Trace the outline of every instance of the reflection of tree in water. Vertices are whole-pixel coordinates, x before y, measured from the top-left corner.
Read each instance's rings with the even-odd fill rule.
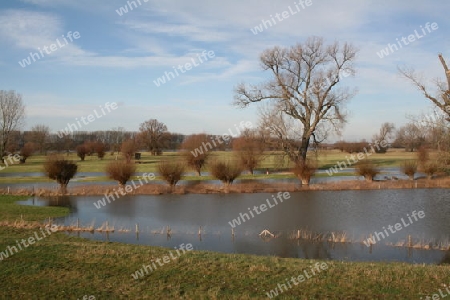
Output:
[[[77,208],[76,207],[72,205],[71,200],[72,196],[66,195],[56,195],[58,196],[48,197],[41,197],[44,199],[48,200],[49,203],[48,206],[52,206],[67,207],[71,209]]]
[[[295,257],[309,259],[331,259],[331,255],[329,252],[330,249],[334,249],[335,243],[313,241],[301,240],[297,240],[293,243],[291,239],[282,238],[281,243],[277,243],[277,252],[279,256],[284,257]],[[276,241],[274,240],[283,236],[282,232],[271,232],[267,230],[263,230],[259,235],[260,239],[267,243]],[[292,248],[292,247],[294,243],[298,247]],[[302,254],[299,253],[299,248],[300,250]]]
[[[269,236],[260,236],[261,240],[263,240],[265,242],[269,242],[275,237]]]
[[[438,265],[449,264],[450,264],[450,251],[447,251],[445,255],[442,260],[438,263]]]
[[[303,241],[297,240],[297,244],[303,253],[303,258],[308,259],[331,259],[331,255],[329,252],[329,248],[326,244],[325,242],[317,242]]]

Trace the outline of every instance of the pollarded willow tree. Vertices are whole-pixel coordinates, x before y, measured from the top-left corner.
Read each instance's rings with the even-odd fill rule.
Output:
[[[287,48],[275,47],[264,51],[260,57],[262,69],[270,72],[270,79],[258,85],[247,85],[243,83],[237,86],[235,90],[235,106],[245,107],[254,102],[268,101],[275,110],[275,115],[279,115],[287,123],[292,122],[297,134],[296,140],[288,138],[283,140],[283,149],[292,161],[298,166],[306,163],[308,149],[311,143],[320,143],[324,137],[324,133],[332,129],[338,130],[345,121],[343,106],[354,94],[347,88],[339,86],[341,79],[355,73],[353,63],[356,57],[357,51],[353,45],[347,43],[341,44],[337,42],[327,45],[321,37],[311,37],[303,43]],[[280,126],[268,126],[268,128],[275,128]]]
[[[133,175],[135,174],[136,170],[136,164],[125,161],[121,160],[123,161],[112,161],[106,165],[105,171],[109,178],[114,180],[117,181],[121,188],[124,188],[126,184]]]
[[[209,156],[211,153],[208,148],[202,149],[207,146],[204,145],[211,145],[211,140],[208,140],[208,136],[205,134],[194,134],[185,138],[183,142],[180,147],[183,151],[183,155],[186,161],[187,165],[195,170],[198,174],[198,176],[201,176],[201,170],[205,165]]]
[[[70,180],[76,175],[78,168],[77,164],[71,161],[67,160],[60,156],[56,155],[51,155],[47,157],[47,158],[43,166],[44,172],[49,178],[57,181],[60,186],[60,190],[62,194],[67,194],[67,186]]]
[[[256,130],[246,129],[241,134],[241,136],[234,138],[232,142],[232,146],[234,154],[239,162],[242,169],[249,171],[252,176],[255,169],[260,165],[264,158],[264,154],[265,144],[262,137],[261,138]]]

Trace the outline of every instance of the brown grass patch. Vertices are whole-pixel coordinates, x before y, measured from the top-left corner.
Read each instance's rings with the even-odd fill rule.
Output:
[[[199,182],[194,184],[184,185],[179,185],[172,189],[166,185],[155,183],[151,183],[145,184],[133,190],[129,195],[158,195],[171,193],[178,194],[203,194],[230,193],[272,193],[281,191],[285,192],[316,191],[316,190],[327,191],[358,190],[393,189],[447,188],[450,188],[450,176],[441,176],[431,180],[425,178],[421,178],[414,181],[408,180],[382,181],[377,181],[369,182],[361,180],[346,180],[335,182],[320,183],[301,186],[299,183],[266,183],[256,182],[236,183],[226,188],[223,185]],[[118,185],[87,185],[68,188],[68,195],[78,196],[101,195],[108,194],[114,191]],[[49,189],[35,189],[32,187],[28,189],[0,188],[0,194],[40,196],[57,196],[61,194],[57,188]]]

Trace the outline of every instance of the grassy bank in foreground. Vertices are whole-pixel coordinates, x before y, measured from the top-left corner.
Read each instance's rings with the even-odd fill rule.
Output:
[[[153,272],[136,281],[131,275],[142,268],[143,264],[148,264],[169,254],[169,249],[154,247],[97,242],[67,236],[62,233],[54,233],[0,262],[0,299],[80,299],[85,295],[92,295],[99,299],[261,299],[268,298],[266,292],[276,288],[278,283],[284,283],[293,276],[297,277],[306,270],[310,275],[311,266],[318,261],[309,260],[224,254],[201,251],[188,252],[158,268]],[[429,266],[394,263],[347,263],[331,261],[319,261],[327,264],[327,269],[297,285],[293,284],[276,299],[415,299],[435,293],[445,284],[450,284],[450,266]],[[32,221],[66,213],[65,208],[31,207],[25,208],[13,203],[21,198],[0,196],[0,216],[2,221],[23,215],[23,219]],[[22,229],[0,226],[0,251],[5,251],[8,246],[16,245],[16,240],[26,239],[32,236],[39,229]]]

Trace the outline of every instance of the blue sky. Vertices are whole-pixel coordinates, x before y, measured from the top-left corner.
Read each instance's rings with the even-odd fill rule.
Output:
[[[450,61],[449,18],[450,2],[446,0],[422,1],[409,1],[311,0],[311,4],[255,35],[251,29],[278,13],[294,8],[298,1],[240,0],[219,1],[203,0],[181,1],[134,0],[137,5],[131,11],[127,1],[119,0],[11,0],[0,2],[0,90],[15,90],[23,95],[27,114],[24,130],[43,122],[54,132],[110,102],[119,103],[117,109],[85,126],[85,130],[105,130],[120,126],[128,130],[138,130],[139,124],[154,117],[167,125],[169,131],[187,134],[202,132],[222,134],[243,120],[257,124],[257,106],[241,109],[232,106],[234,88],[239,82],[255,83],[263,81],[267,75],[260,69],[258,58],[263,50],[276,45],[291,46],[313,35],[325,37],[326,42],[343,41],[351,42],[360,50],[356,62],[357,75],[353,78],[348,78],[342,83],[358,87],[358,93],[346,106],[350,116],[342,136],[349,140],[372,137],[383,122],[392,122],[399,126],[407,122],[407,115],[430,112],[431,105],[411,84],[398,76],[397,65],[413,66],[431,80],[444,75],[437,56],[441,52]],[[419,32],[427,22],[437,23],[438,28],[383,58],[376,54],[398,38]],[[154,82],[175,66],[196,60],[201,51],[214,51],[214,56],[173,79],[157,87]],[[23,67],[18,63],[34,52],[56,43],[57,38],[61,44],[69,32],[79,32],[80,37],[64,45]],[[120,16],[116,10],[128,5],[128,11]]]

